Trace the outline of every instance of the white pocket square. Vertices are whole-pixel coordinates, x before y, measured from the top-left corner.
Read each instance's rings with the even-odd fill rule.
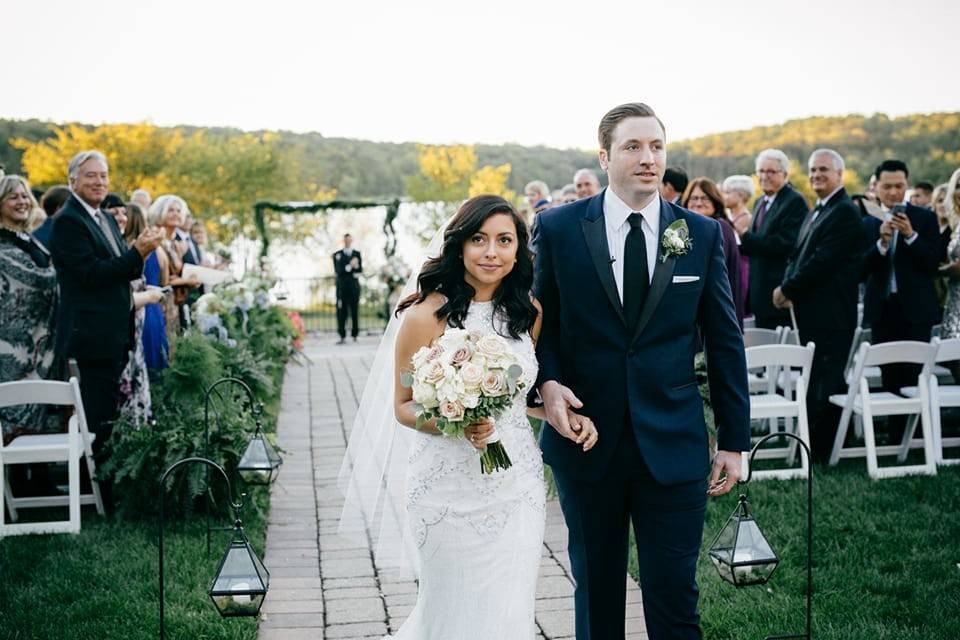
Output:
[[[673,276],[672,282],[676,284],[681,283],[686,283],[695,282],[700,280],[700,276],[686,276],[681,275],[677,276]]]

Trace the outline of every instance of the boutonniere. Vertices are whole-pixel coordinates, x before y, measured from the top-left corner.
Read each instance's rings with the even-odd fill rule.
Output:
[[[690,237],[689,230],[685,220],[679,219],[674,222],[665,229],[662,239],[662,247],[661,262],[665,262],[670,256],[682,256],[689,252],[693,246],[693,241]]]

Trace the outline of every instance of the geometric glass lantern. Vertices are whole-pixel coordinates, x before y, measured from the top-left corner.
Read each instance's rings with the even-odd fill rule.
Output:
[[[262,562],[250,545],[238,520],[236,524],[236,534],[222,560],[218,571],[209,590],[209,594],[221,616],[226,617],[257,616],[269,587],[269,574]]]
[[[741,587],[766,583],[779,563],[779,558],[770,546],[750,512],[746,495],[741,493],[737,507],[711,545],[708,553],[714,565],[723,579],[736,587]]]
[[[238,465],[237,469],[240,475],[246,483],[257,485],[268,485],[276,479],[282,459],[276,451],[262,434],[258,425],[254,438],[250,441]]]

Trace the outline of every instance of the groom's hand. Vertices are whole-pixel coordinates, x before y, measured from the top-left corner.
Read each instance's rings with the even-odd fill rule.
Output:
[[[573,441],[579,443],[579,434],[581,427],[579,423],[571,425],[568,415],[568,408],[580,409],[583,405],[581,401],[575,396],[571,390],[555,381],[551,380],[544,383],[539,390],[543,401],[547,420],[560,435]]]
[[[741,477],[741,463],[742,457],[740,452],[735,452],[718,450],[714,459],[712,471],[707,492],[711,496],[715,497],[724,495],[730,491]]]

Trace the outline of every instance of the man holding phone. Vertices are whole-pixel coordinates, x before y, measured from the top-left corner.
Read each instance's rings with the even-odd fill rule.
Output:
[[[872,327],[872,342],[877,343],[901,340],[930,341],[932,326],[940,321],[940,310],[934,286],[939,264],[939,228],[935,214],[930,210],[904,203],[909,174],[906,164],[898,160],[885,160],[875,169],[876,189],[884,220],[868,215],[864,221],[868,244],[865,265],[867,284],[864,306],[864,325]],[[896,393],[903,386],[916,385],[920,369],[919,365],[890,365],[882,368],[883,389]],[[898,442],[903,428],[903,420],[891,423],[891,439]]]

